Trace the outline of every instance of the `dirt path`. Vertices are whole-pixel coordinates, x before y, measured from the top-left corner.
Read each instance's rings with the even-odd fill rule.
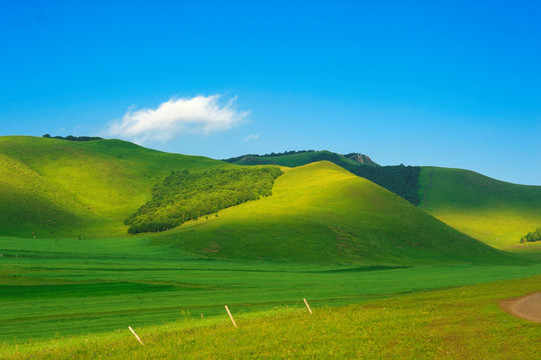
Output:
[[[500,301],[500,307],[507,312],[513,315],[524,319],[541,323],[541,292],[537,292],[526,296],[505,300]]]

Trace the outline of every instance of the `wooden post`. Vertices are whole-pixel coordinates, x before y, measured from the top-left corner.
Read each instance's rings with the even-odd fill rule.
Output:
[[[303,300],[310,314],[312,315],[312,311],[310,307],[305,298],[303,298]]]
[[[139,337],[131,327],[132,326],[128,326],[129,329],[136,338],[140,344],[141,343],[143,346],[144,344]]]
[[[236,324],[232,315],[227,305],[225,305],[225,308],[234,326],[237,328],[237,324]]]
[[[203,320],[204,317],[202,313],[201,312],[201,317]]]

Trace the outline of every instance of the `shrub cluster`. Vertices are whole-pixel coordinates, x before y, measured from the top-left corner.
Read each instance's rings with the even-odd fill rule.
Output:
[[[528,242],[532,242],[541,241],[541,228],[537,228],[537,230],[533,232],[528,233],[528,234],[520,239],[520,242],[523,243]]]
[[[164,231],[180,225],[186,221],[198,218],[205,215],[216,213],[220,210],[252,200],[256,200],[263,196],[272,196],[272,187],[274,180],[283,173],[278,167],[267,167],[265,168],[248,168],[223,170],[217,169],[202,173],[190,174],[187,170],[171,172],[162,183],[155,185],[152,195],[152,200],[143,205],[137,212],[124,221],[126,225],[130,225],[128,233],[133,234],[143,232],[153,232]]]

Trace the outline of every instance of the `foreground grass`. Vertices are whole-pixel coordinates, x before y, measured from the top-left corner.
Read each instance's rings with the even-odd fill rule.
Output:
[[[446,359],[533,359],[541,357],[541,325],[512,317],[498,308],[498,300],[523,295],[540,290],[541,276],[533,278],[419,293],[340,307],[314,307],[314,313],[311,317],[300,304],[284,308],[276,308],[261,314],[237,316],[238,329],[234,329],[224,313],[220,320],[203,320],[187,319],[161,326],[135,328],[145,345],[140,345],[126,328],[115,332],[72,338],[61,338],[20,348],[5,347],[2,353],[3,358],[21,359],[25,358],[62,359],[66,358],[93,359],[107,358],[130,359],[178,358],[193,359],[282,358],[295,358]]]
[[[80,241],[55,239],[20,239],[0,238],[0,307],[0,342],[12,346],[59,337],[94,334],[125,328],[128,324],[138,329],[179,320],[199,319],[202,312],[206,319],[223,316],[225,303],[237,314],[266,311],[277,306],[293,306],[305,297],[316,307],[342,305],[398,296],[411,293],[510,279],[517,279],[541,274],[541,265],[522,266],[512,265],[481,266],[469,264],[392,267],[364,265],[331,265],[276,262],[218,261],[191,257],[175,248],[151,244],[151,238],[139,237]]]

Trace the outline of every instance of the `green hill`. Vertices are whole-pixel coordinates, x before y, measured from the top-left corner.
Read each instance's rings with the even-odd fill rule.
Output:
[[[470,171],[446,168],[410,166],[380,166],[374,163],[354,161],[355,157],[324,151],[312,151],[292,152],[260,156],[258,155],[247,155],[225,160],[233,163],[249,165],[267,163],[289,166],[299,166],[322,160],[328,160],[348,170],[356,175],[367,179],[391,191],[431,214],[457,230],[497,248],[503,249],[516,248],[532,250],[541,246],[541,243],[532,243],[520,244],[520,239],[541,226],[541,186],[525,186],[498,181]]]
[[[541,226],[541,186],[529,186],[513,184],[495,180],[471,171],[455,169],[432,167],[423,167],[420,176],[420,188],[421,208],[449,225],[466,234],[497,248],[503,249],[519,245],[520,238]]]
[[[328,151],[291,151],[277,154],[273,153],[265,155],[245,155],[234,158],[223,160],[225,161],[240,165],[250,165],[273,164],[291,167],[295,167],[326,160],[331,162],[353,173],[358,176],[365,178],[389,190],[415,205],[419,205],[418,184],[418,179],[421,168],[417,166],[406,166],[402,165],[394,166],[380,166],[365,155],[357,153],[353,153],[344,155]]]
[[[193,172],[220,167],[231,167],[228,163],[197,156],[189,156],[165,153],[144,148],[131,143],[118,140],[101,140],[85,142],[77,142],[48,138],[9,136],[0,138],[0,235],[27,237],[85,237],[118,235],[126,233],[125,219],[151,198],[151,188],[173,170],[187,169]]]
[[[325,161],[286,170],[284,174],[276,179],[272,196],[220,211],[219,216],[185,223],[179,228],[154,238],[153,241],[162,245],[174,245],[184,250],[211,258],[244,259],[265,259],[322,263],[405,264],[449,262],[475,262],[488,263],[510,261],[511,256],[491,248],[451,228],[389,191],[365,179],[356,176],[332,163]]]

